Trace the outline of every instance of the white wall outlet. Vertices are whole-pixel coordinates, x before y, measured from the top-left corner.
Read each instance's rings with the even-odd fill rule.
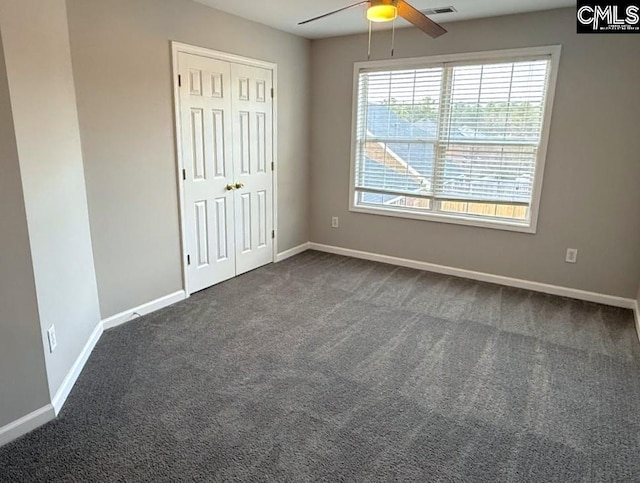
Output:
[[[57,345],[57,342],[55,330],[55,326],[52,325],[47,331],[48,340],[50,353],[53,353]]]
[[[566,252],[566,256],[565,261],[568,263],[577,263],[578,249],[570,248],[568,248]]]
[[[330,225],[334,228],[338,228],[339,226],[339,218],[334,216],[333,218],[332,216],[332,225]]]

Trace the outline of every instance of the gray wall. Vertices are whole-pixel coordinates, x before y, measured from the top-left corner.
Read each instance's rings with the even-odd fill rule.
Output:
[[[42,343],[41,339],[32,263],[29,248],[28,234],[16,142],[10,105],[2,42],[0,38],[0,173],[0,248],[0,386],[1,390],[0,405],[0,427],[5,425],[47,404],[49,400]]]
[[[308,129],[309,41],[232,16],[188,0],[110,0],[106,2],[79,0],[68,0],[70,35],[82,136],[94,249],[102,316],[107,317],[181,289],[182,281],[173,115],[170,40],[174,40],[277,63],[279,80],[278,103],[278,242],[280,252],[308,241]]]
[[[53,355],[45,350],[45,357],[50,395],[54,396],[100,319],[87,207],[79,130],[73,81],[65,2],[61,0],[5,0],[0,5],[0,22],[22,182],[40,320],[41,340],[30,341],[41,345],[46,339],[46,329],[54,323],[56,328],[58,345]]]
[[[543,12],[448,24],[449,33],[434,41],[414,29],[401,29],[396,35],[396,58],[557,44],[563,45],[553,116],[538,227],[535,235],[354,213],[348,211],[353,61],[366,60],[366,36],[360,35],[312,41],[312,70],[311,241],[579,289],[631,298],[636,297],[640,259],[640,142],[638,132],[640,97],[638,93],[640,37],[632,35],[575,35],[575,8]],[[390,41],[389,33],[377,32],[374,37],[374,59],[387,58]],[[567,247],[579,248],[578,264],[563,263]],[[340,216],[340,229],[331,229],[331,216]]]

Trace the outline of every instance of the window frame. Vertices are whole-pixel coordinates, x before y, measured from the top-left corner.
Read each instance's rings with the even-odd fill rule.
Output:
[[[398,59],[358,62],[354,62],[353,85],[351,145],[350,164],[349,211],[359,213],[396,217],[503,230],[535,234],[537,229],[539,211],[552,116],[561,50],[561,44],[535,47],[473,52]],[[534,172],[529,220],[524,222],[501,219],[481,218],[473,215],[426,212],[422,213],[399,208],[363,206],[357,204],[356,177],[356,158],[358,150],[357,130],[358,124],[359,77],[362,70],[386,70],[426,68],[441,66],[446,63],[508,61],[516,61],[521,57],[550,56],[548,84],[543,116],[542,129]]]

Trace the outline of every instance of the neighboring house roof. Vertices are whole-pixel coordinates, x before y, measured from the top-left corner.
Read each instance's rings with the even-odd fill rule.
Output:
[[[379,145],[380,149],[369,148],[365,154],[364,185],[372,188],[407,191],[417,191],[425,188],[430,189],[429,185],[432,173],[435,154],[433,145],[407,142],[401,140],[432,139],[437,137],[438,124],[435,120],[425,119],[415,122],[411,122],[400,117],[386,105],[369,104],[367,115],[367,129],[374,138],[399,140]],[[531,181],[532,177],[525,168],[519,175],[507,178],[488,175],[480,178],[473,172],[473,161],[463,156],[453,156],[444,164],[443,177],[446,181],[440,191],[440,195],[454,197],[475,196],[480,199],[527,202],[530,198]],[[396,196],[365,193],[364,202],[383,203],[393,200]],[[460,140],[470,137],[461,129],[456,129],[453,138]],[[481,137],[474,133],[472,139],[490,140]]]
[[[386,105],[376,104],[370,104],[367,109],[367,128],[377,136],[383,137],[404,138],[435,138],[437,134],[437,121],[425,119],[415,122],[411,122],[400,117]]]
[[[437,122],[430,120],[423,120],[413,123],[401,118],[386,105],[369,105],[367,115],[367,128],[376,138],[415,139],[434,139],[437,134]],[[432,172],[434,155],[432,146],[421,144],[396,142],[387,144],[387,147],[422,175],[430,177]]]
[[[429,145],[397,142],[380,145],[380,149],[368,149],[365,156],[365,185],[373,188],[409,191],[417,191],[430,181],[422,177],[430,178],[434,159],[433,147]],[[391,109],[383,105],[369,105],[367,116],[367,131],[376,138],[404,138],[408,139],[435,137],[437,129],[437,123],[430,121],[424,121],[412,123],[397,116]],[[375,194],[364,194],[364,202],[383,203],[392,200],[396,196]]]

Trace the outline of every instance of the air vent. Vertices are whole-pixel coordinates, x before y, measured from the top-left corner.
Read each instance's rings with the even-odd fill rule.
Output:
[[[458,12],[457,11],[453,6],[448,6],[444,7],[439,7],[421,10],[421,12],[425,14],[426,15],[433,15]]]

